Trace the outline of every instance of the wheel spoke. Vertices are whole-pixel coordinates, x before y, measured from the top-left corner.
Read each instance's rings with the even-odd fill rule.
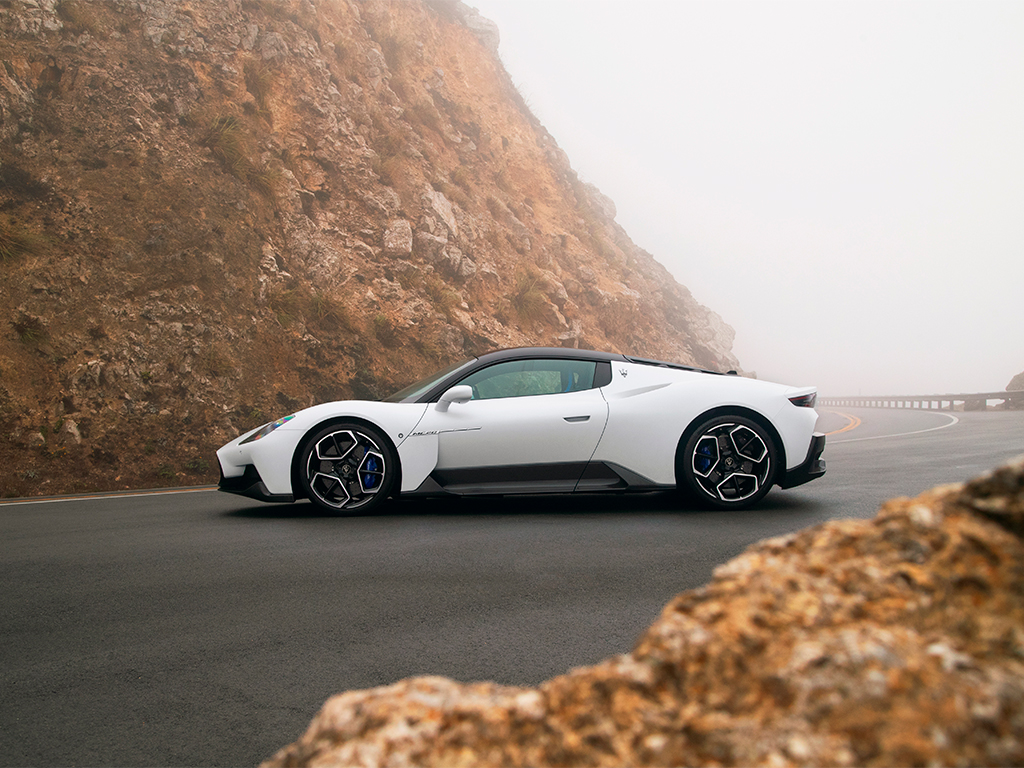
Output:
[[[741,501],[754,495],[761,487],[756,477],[752,475],[736,472],[731,474],[721,483],[716,488],[719,498],[725,501]]]
[[[381,453],[374,451],[366,451],[358,471],[358,476],[361,492],[367,494],[376,494],[383,483],[385,465],[384,458]]]
[[[736,453],[755,462],[759,462],[763,460],[768,453],[767,448],[759,436],[752,430],[744,426],[740,426],[730,432],[731,441],[735,449]]]
[[[333,433],[319,442],[316,447],[316,453],[317,457],[324,461],[338,461],[342,460],[355,448],[358,443],[356,439],[351,432],[345,431],[338,433]],[[338,440],[338,435],[347,435],[352,444],[347,449],[343,449]],[[328,443],[330,443],[325,449],[324,446]],[[333,447],[333,453],[330,452]]]
[[[326,503],[333,507],[342,508],[350,501],[352,497],[345,485],[337,476],[318,472],[311,481],[311,486],[320,498]]]
[[[706,435],[699,440],[694,454],[693,465],[695,473],[702,477],[706,477],[713,471],[719,460],[718,441],[710,435]]]

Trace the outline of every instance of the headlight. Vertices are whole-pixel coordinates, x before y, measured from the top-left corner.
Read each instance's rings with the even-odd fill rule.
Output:
[[[240,444],[247,444],[258,440],[268,435],[281,426],[294,418],[294,414],[282,418],[267,424],[241,442]]]

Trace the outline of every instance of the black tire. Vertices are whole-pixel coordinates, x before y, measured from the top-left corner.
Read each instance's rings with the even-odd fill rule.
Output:
[[[705,420],[691,433],[677,459],[677,481],[681,489],[689,493],[701,506],[719,509],[745,509],[757,503],[771,490],[778,467],[778,451],[774,441],[765,428],[751,419],[740,415],[722,415]]]
[[[356,422],[342,422],[329,425],[315,432],[303,442],[300,448],[296,479],[303,493],[314,505],[331,514],[364,514],[374,512],[389,495],[398,473],[398,461],[386,438],[375,428]]]

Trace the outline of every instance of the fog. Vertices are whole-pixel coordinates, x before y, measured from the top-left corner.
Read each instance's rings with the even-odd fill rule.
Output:
[[[817,384],[822,394],[916,394],[1001,390],[1024,365],[1024,104],[1024,2],[729,2],[557,0],[468,0],[501,28],[500,56],[531,108],[569,156],[575,170],[616,202],[618,223],[736,331],[734,350],[744,368],[766,378],[796,384]]]

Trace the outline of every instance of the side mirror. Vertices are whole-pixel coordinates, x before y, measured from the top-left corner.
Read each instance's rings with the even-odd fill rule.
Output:
[[[473,396],[472,388],[468,385],[457,385],[446,391],[440,398],[436,406],[436,410],[442,412],[447,412],[451,403],[464,403],[470,401]]]

